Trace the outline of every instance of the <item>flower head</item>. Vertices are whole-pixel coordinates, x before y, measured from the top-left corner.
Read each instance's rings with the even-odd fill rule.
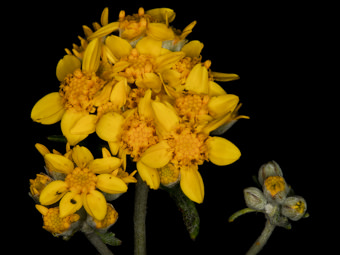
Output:
[[[107,211],[106,200],[103,194],[97,189],[110,194],[115,194],[127,192],[127,185],[121,178],[117,177],[118,168],[121,164],[121,159],[109,156],[105,153],[106,157],[95,159],[90,151],[86,147],[76,146],[64,156],[52,153],[46,153],[44,157],[48,170],[65,174],[65,180],[56,180],[49,183],[42,191],[40,195],[39,200],[42,205],[52,205],[60,200],[59,209],[59,214],[62,218],[74,213],[82,207],[84,207],[88,214],[98,220],[103,220]]]

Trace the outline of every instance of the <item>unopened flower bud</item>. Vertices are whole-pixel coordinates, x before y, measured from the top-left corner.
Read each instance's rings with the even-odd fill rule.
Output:
[[[267,178],[266,178],[263,184],[263,191],[264,195],[268,201],[275,202],[279,204],[282,204],[286,198],[287,195],[289,191],[289,188],[285,181],[283,177],[277,176],[271,176]]]
[[[281,211],[283,215],[294,221],[296,221],[302,218],[305,214],[307,209],[307,205],[305,199],[299,196],[290,196],[292,197],[288,197],[284,202],[282,206],[282,211]]]
[[[244,189],[244,195],[245,201],[248,207],[257,211],[263,211],[267,202],[261,190],[257,188],[253,187],[249,187],[249,188]]]
[[[282,171],[280,167],[275,161],[271,161],[266,164],[262,165],[259,170],[258,176],[258,180],[263,187],[264,181],[264,180],[271,176],[278,176],[282,177],[283,175]]]

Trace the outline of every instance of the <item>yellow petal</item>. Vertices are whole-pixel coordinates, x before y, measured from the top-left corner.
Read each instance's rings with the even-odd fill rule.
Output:
[[[197,21],[194,21],[192,22],[184,28],[180,36],[179,37],[180,40],[184,40],[192,31],[192,30],[195,26],[197,23]]]
[[[66,174],[68,174],[72,172],[74,168],[74,165],[72,161],[65,157],[64,156],[51,153],[44,155],[45,162],[48,169],[54,171]]]
[[[170,104],[153,101],[151,104],[157,123],[162,130],[166,132],[169,132],[174,129],[179,122],[179,118],[175,110]]]
[[[101,40],[100,42],[99,38],[95,38],[94,40],[89,43],[84,53],[83,63],[82,64],[82,68],[83,72],[90,73],[96,72],[98,68],[100,63],[101,47]],[[97,33],[99,31],[98,29]]]
[[[152,89],[155,93],[159,93],[160,92],[162,87],[162,83],[158,75],[154,73],[145,73],[143,76],[143,78],[140,78],[135,81],[135,84],[140,88],[148,88]]]
[[[126,56],[127,56],[130,54],[132,47],[128,41],[117,36],[111,35],[112,36],[108,36],[105,41],[105,44],[110,50],[114,55],[116,58],[120,58]]]
[[[79,210],[82,206],[82,202],[81,195],[73,192],[69,192],[64,195],[59,204],[59,217],[61,217],[62,218],[72,214]]]
[[[64,181],[58,180],[50,183],[43,189],[40,195],[39,200],[42,205],[50,205],[55,203],[61,199],[65,194],[67,191],[67,185]]]
[[[213,75],[214,80],[224,82],[226,82],[239,79],[239,76],[237,74],[229,73],[212,72],[212,77]]]
[[[227,94],[225,90],[218,84],[216,82],[210,81],[209,82],[209,97],[219,96]]]
[[[100,39],[100,38],[105,36],[119,29],[119,22],[112,22],[102,27],[95,32],[90,35],[87,39],[90,41],[96,39]]]
[[[93,217],[98,220],[103,220],[105,217],[107,210],[107,205],[106,200],[103,194],[100,192],[96,190],[92,190],[91,193],[82,196],[83,204],[85,208],[86,211]]]
[[[186,81],[185,88],[187,90],[196,92],[198,94],[208,94],[209,90],[209,86],[208,73],[207,69],[199,63],[195,65],[189,74]]]
[[[144,97],[140,99],[139,103],[138,104],[138,111],[139,115],[144,117],[148,119],[154,118],[153,117],[153,111],[151,105],[151,97],[152,93],[151,89],[148,89],[145,93]]]
[[[145,55],[150,55],[156,57],[160,55],[161,53],[162,41],[159,41],[149,37],[144,37],[137,43],[136,48],[139,53]]]
[[[89,115],[86,113],[77,112],[69,110],[65,112],[61,121],[61,129],[63,134],[72,147],[84,139],[88,136],[88,134],[84,134],[78,135],[71,132],[72,129],[79,120],[83,117]]]
[[[150,15],[158,21],[161,22],[166,23],[166,22],[170,23],[171,22],[175,19],[176,15],[176,14],[172,9],[168,8],[157,8],[153,9],[146,11],[146,14]]]
[[[93,172],[99,174],[106,173],[110,173],[114,170],[118,168],[121,164],[121,159],[120,159],[116,157],[106,157],[108,158],[104,158],[96,159],[92,161],[88,164],[88,168]]]
[[[110,100],[113,104],[116,107],[113,109],[117,110],[120,110],[121,107],[125,105],[127,96],[129,91],[129,87],[127,83],[127,79],[124,78],[116,84],[115,84],[113,88],[110,96]]]
[[[104,7],[104,9],[101,16],[101,22],[102,26],[104,26],[108,24],[109,10],[107,6],[105,9]]]
[[[99,137],[104,140],[110,142],[115,142],[119,140],[119,136],[121,132],[121,128],[123,123],[124,123],[124,117],[123,117],[119,114],[114,112],[110,112],[103,115],[98,122],[96,126],[96,132]]]
[[[159,188],[160,184],[160,177],[158,171],[154,168],[149,167],[140,161],[137,162],[137,167],[139,175],[140,175],[142,180],[147,183],[148,186],[152,189],[156,190]]]
[[[73,125],[74,126],[70,129],[70,133],[73,135],[88,135],[94,132],[95,132],[96,125],[97,119],[98,119],[96,115],[91,114],[87,114],[83,116]]]
[[[37,143],[36,142],[35,147],[39,152],[42,156],[46,156],[45,155],[50,153],[50,152],[47,147],[41,144]]]
[[[147,35],[156,40],[162,41],[169,40],[173,40],[175,37],[175,35],[172,29],[165,24],[161,23],[149,23],[146,31]]]
[[[233,111],[236,107],[239,101],[239,97],[235,95],[231,94],[226,94],[219,96],[210,98],[209,102],[208,103],[208,108],[209,114],[215,118],[217,118],[226,114]]]
[[[46,125],[53,124],[61,120],[62,117],[65,112],[64,106],[62,102],[62,98],[57,91],[52,93],[48,94],[39,100],[34,106],[31,113],[31,117],[33,121]]]
[[[180,185],[183,192],[188,198],[197,203],[202,203],[204,198],[204,186],[202,178],[199,172],[198,171],[197,167],[182,167],[180,171],[181,176]]]
[[[38,211],[44,216],[47,215],[47,214],[49,210],[47,207],[37,204],[35,206]]]
[[[157,57],[156,61],[156,65],[157,67],[155,71],[155,72],[163,74],[162,73],[167,70],[168,70],[177,62],[181,59],[185,57],[185,53],[183,52],[171,52]]]
[[[229,141],[223,138],[219,137],[210,137],[206,142],[208,149],[208,157],[210,161],[216,165],[222,166],[227,165],[233,163],[240,158],[241,154],[240,150],[232,143]]]
[[[98,189],[102,190],[104,192],[111,194],[118,194],[126,192],[128,188],[124,181],[117,177],[111,174],[101,174],[97,176],[97,181],[96,185]]]
[[[77,145],[72,150],[72,158],[78,167],[83,168],[90,162],[94,160],[94,158],[91,152],[86,147]]]
[[[140,160],[143,163],[149,167],[154,168],[160,168],[164,166],[171,160],[172,156],[172,152],[170,151],[170,147],[167,142],[164,140],[148,148],[143,154]]]
[[[76,57],[72,55],[65,55],[58,63],[56,69],[56,75],[59,81],[63,81],[67,75],[73,73],[75,70],[80,68],[81,66],[81,61]]]
[[[194,41],[191,41],[182,47],[181,51],[185,53],[186,57],[190,57],[192,58],[196,57],[197,58],[199,57],[204,46],[201,42],[197,40],[192,40]]]

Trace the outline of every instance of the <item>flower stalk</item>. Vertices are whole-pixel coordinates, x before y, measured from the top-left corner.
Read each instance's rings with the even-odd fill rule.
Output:
[[[134,254],[137,255],[146,255],[146,230],[145,226],[146,214],[146,210],[148,194],[149,189],[147,185],[141,178],[139,174],[137,174],[137,181],[135,194],[134,213]]]
[[[254,243],[251,247],[246,254],[247,255],[255,255],[259,253],[265,245],[267,242],[272,233],[276,226],[270,223],[270,220],[267,220],[265,227],[261,234]]]
[[[99,236],[95,233],[94,229],[87,224],[84,224],[82,228],[82,231],[86,237],[97,250],[101,255],[113,255],[113,254],[109,248],[105,245]]]

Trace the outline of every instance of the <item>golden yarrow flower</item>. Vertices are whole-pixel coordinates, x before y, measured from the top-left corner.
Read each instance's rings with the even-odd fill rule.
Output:
[[[42,205],[52,205],[60,200],[59,207],[59,214],[61,218],[74,213],[82,207],[84,207],[88,214],[98,220],[104,219],[107,211],[106,200],[103,194],[97,189],[110,194],[115,194],[127,192],[127,185],[122,179],[118,178],[116,169],[121,165],[121,159],[114,157],[106,157],[95,159],[90,151],[86,147],[76,146],[64,156],[52,153],[46,153],[44,156],[47,168],[51,171],[62,173],[66,175],[65,180],[55,180],[48,184],[42,191],[40,195],[39,200]]]

